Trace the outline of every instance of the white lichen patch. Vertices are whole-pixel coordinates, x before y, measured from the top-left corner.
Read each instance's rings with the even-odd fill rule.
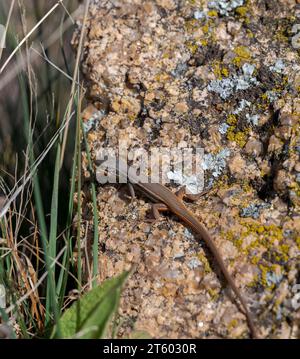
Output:
[[[104,111],[98,111],[92,115],[88,120],[83,123],[83,128],[86,134],[87,133],[91,130],[91,129],[96,127],[99,121],[103,118],[105,114]]]
[[[248,101],[244,99],[242,99],[239,104],[239,105],[233,112],[233,114],[237,114],[241,113],[244,109],[248,107],[248,109],[251,105],[252,104]]]
[[[285,73],[284,72],[284,71],[286,67],[284,61],[282,59],[278,59],[274,65],[270,66],[270,70],[279,74]]]
[[[275,102],[278,98],[278,94],[276,92],[272,91],[267,91],[266,93],[267,99],[270,100],[268,101],[272,103]]]
[[[226,16],[230,15],[230,11],[231,12],[238,7],[243,6],[244,4],[244,0],[214,0],[216,1],[211,1],[208,3],[208,7],[212,9],[216,9],[221,15],[225,15]]]
[[[222,123],[219,127],[219,132],[224,135],[225,134],[227,133],[228,129],[230,126],[226,123]]]
[[[234,92],[241,90],[246,90],[254,85],[258,85],[257,78],[252,76],[255,68],[252,64],[245,63],[242,68],[243,74],[239,76],[235,75],[222,79],[213,80],[209,83],[208,87],[208,91],[218,93],[221,98],[225,100],[232,96]]]
[[[230,150],[226,148],[222,150],[217,154],[216,155],[212,154],[205,154],[204,157],[202,164],[202,167],[204,171],[210,171],[213,177],[217,178],[221,175],[223,171],[226,167],[227,161],[227,159],[230,155]]]
[[[206,16],[206,15],[203,11],[199,10],[196,10],[194,13],[194,17],[196,20],[200,20],[205,18]]]
[[[252,115],[251,115],[247,113],[246,116],[246,120],[247,118],[248,123],[254,126],[257,126],[258,125],[260,116],[256,114]]]

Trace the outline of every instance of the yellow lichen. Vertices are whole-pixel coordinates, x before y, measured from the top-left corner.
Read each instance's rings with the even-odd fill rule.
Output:
[[[238,120],[236,115],[232,114],[229,114],[226,120],[227,124],[231,125],[235,125],[236,124]]]
[[[241,16],[244,17],[248,14],[249,10],[246,6],[239,6],[241,7],[237,7],[235,10],[236,13]]]
[[[244,130],[246,131],[241,131],[235,132],[235,127],[231,125],[227,131],[227,138],[229,141],[233,141],[236,142],[239,147],[243,148],[246,144],[247,142],[249,129]]]
[[[207,15],[210,17],[217,17],[218,15],[217,11],[215,10],[212,10],[208,11]]]
[[[203,264],[205,273],[209,273],[213,271],[212,270],[210,266],[209,262],[204,254],[200,253],[199,252],[197,256],[198,258],[202,263]]]
[[[285,243],[282,243],[284,239],[282,228],[272,224],[270,225],[263,225],[256,221],[251,219],[241,219],[239,223],[243,226],[239,234],[230,230],[226,232],[221,232],[221,235],[234,244],[240,252],[250,257],[249,259],[252,264],[257,265],[259,264],[258,268],[261,270],[261,279],[260,284],[272,290],[273,285],[268,285],[267,280],[267,272],[275,272],[279,267],[282,273],[285,271],[278,264],[269,263],[265,264],[265,260],[263,260],[261,254],[257,256],[257,250],[263,247],[264,251],[259,251],[259,253],[263,253],[267,250],[272,250],[272,257],[274,261],[287,263],[290,246]],[[250,235],[254,238],[248,246],[243,246],[244,239]],[[298,240],[300,246],[300,237]],[[261,263],[262,259],[264,264]]]
[[[233,321],[232,319],[228,325],[228,330],[231,330],[235,328],[236,326],[237,328],[238,322],[236,319],[233,319]]]
[[[187,32],[191,33],[195,31],[199,26],[199,22],[195,19],[190,19],[185,22],[185,28]]]
[[[213,71],[217,78],[221,80],[223,77],[223,76],[227,77],[229,76],[229,72],[227,68],[221,65],[222,64],[218,61],[216,61],[213,66]]]
[[[247,29],[247,34],[248,38],[254,38],[255,36],[253,32],[249,29]]]
[[[201,28],[204,34],[207,34],[209,31],[209,25],[207,24],[203,26],[201,27],[203,28]]]
[[[169,75],[166,73],[160,73],[155,76],[155,81],[160,82],[165,82],[170,79],[170,75]]]
[[[274,35],[274,39],[280,42],[286,43],[289,42],[289,37],[285,35],[285,34],[284,30],[279,30],[281,31],[276,31]]]
[[[218,297],[218,293],[217,290],[213,289],[209,287],[208,289],[207,287],[207,292],[208,292],[211,298],[211,299],[215,301]]]
[[[237,56],[233,59],[233,63],[237,66],[240,67],[242,64],[251,60],[251,53],[249,49],[247,47],[243,46],[239,46],[235,48],[234,51]]]
[[[198,49],[198,45],[195,43],[191,41],[187,41],[186,44],[186,46],[192,54],[195,54],[196,53]]]

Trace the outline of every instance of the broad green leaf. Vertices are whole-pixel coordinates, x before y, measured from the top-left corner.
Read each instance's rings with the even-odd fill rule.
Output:
[[[122,287],[129,273],[125,272],[118,277],[107,280],[100,286],[94,288],[73,304],[70,308],[65,311],[60,320],[60,333],[63,338],[71,338],[94,339],[103,337],[108,324],[112,316],[116,311],[118,307]]]

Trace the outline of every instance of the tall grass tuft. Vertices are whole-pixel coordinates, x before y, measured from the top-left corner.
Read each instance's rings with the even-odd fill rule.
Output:
[[[96,183],[92,183],[90,189],[93,201],[94,223],[94,235],[92,249],[92,268],[88,276],[84,275],[80,249],[81,245],[81,144],[84,140],[87,153],[89,168],[92,172],[92,164],[87,141],[82,126],[81,112],[85,104],[83,86],[79,71],[84,32],[77,54],[73,54],[69,44],[73,28],[64,31],[74,20],[69,16],[77,10],[78,0],[41,2],[33,0],[24,2],[11,1],[10,5],[0,2],[0,23],[6,24],[6,47],[0,54],[0,210],[0,282],[6,290],[6,308],[0,308],[0,333],[12,338],[89,337],[89,322],[93,327],[91,337],[102,337],[117,307],[121,289],[127,274],[105,283],[98,290],[98,221],[96,197],[97,193]],[[92,312],[76,312],[71,304],[74,300],[74,289],[79,299],[76,305],[88,302]],[[72,318],[76,322],[84,323],[79,327],[73,326],[71,331],[66,328],[65,318]],[[49,43],[49,34],[60,28],[56,41],[52,36]],[[92,288],[91,296],[83,293]],[[78,251],[77,256],[73,253],[76,246]],[[74,136],[66,136],[69,131]]]

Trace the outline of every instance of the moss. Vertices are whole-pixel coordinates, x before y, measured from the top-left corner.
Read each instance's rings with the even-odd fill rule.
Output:
[[[243,239],[240,237],[236,237],[233,231],[230,230],[224,234],[223,232],[222,235],[224,237],[231,242],[240,250],[241,250],[243,242]]]
[[[228,77],[229,75],[229,70],[227,68],[223,67],[222,69],[222,73],[224,77]]]
[[[244,19],[244,23],[247,25],[249,25],[251,22],[249,18],[247,17]]]
[[[250,261],[251,261],[251,263],[255,265],[259,263],[260,259],[261,258],[257,256],[253,256]]]
[[[267,273],[269,272],[269,268],[264,266],[260,264],[259,267],[259,268],[261,272],[261,282],[264,287],[267,286]]]
[[[137,115],[133,114],[128,114],[128,118],[130,121],[134,121],[137,117]]]
[[[246,59],[251,59],[251,55],[250,51],[247,47],[243,46],[239,46],[234,49],[235,54],[240,57]]]
[[[244,192],[252,192],[253,190],[253,189],[248,180],[243,180],[242,183],[242,187]]]
[[[249,20],[248,15],[250,15],[252,11],[251,12],[252,8],[249,0],[246,0],[243,6],[240,6],[235,9],[235,13],[241,18],[248,22]]]
[[[260,225],[257,229],[257,233],[262,234],[265,230],[264,226],[262,225]]]
[[[248,284],[248,287],[252,288],[256,287],[259,281],[259,280],[257,273],[254,277],[253,281]]]
[[[269,284],[267,279],[268,273],[272,273],[275,272],[276,269],[275,266],[271,265],[264,265],[260,264],[259,267],[259,268],[261,272],[261,282],[260,284],[264,286],[266,288],[270,290],[274,289],[275,287],[275,283],[273,283]]]
[[[274,36],[274,40],[276,40],[283,43],[288,43],[289,41],[289,37],[287,36],[286,35],[284,30],[279,30],[281,31],[276,31]]]

